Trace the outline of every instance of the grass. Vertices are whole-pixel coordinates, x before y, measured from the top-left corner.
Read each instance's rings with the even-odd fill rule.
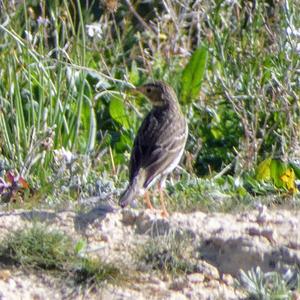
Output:
[[[82,259],[79,263],[74,270],[74,276],[76,284],[86,284],[84,285],[98,284],[104,282],[120,282],[121,272],[118,268],[111,264],[105,264],[98,259]]]
[[[167,189],[168,197],[166,197],[168,207],[171,211],[190,212],[197,210],[208,212],[216,212],[233,213],[255,209],[259,203],[271,208],[275,207],[289,209],[299,209],[299,194],[294,195],[286,191],[278,189],[270,182],[259,182],[252,179],[253,175],[241,177],[226,176],[209,178],[199,178],[185,173],[178,178],[174,180],[174,184],[167,185]]]
[[[174,233],[170,233],[163,236],[153,237],[149,238],[149,240],[138,249],[137,249],[135,254],[137,265],[144,265],[148,269],[165,273],[171,274],[172,276],[176,276],[182,274],[188,274],[196,271],[196,267],[192,256],[193,254],[193,248],[192,244],[191,239],[186,236],[176,237]]]
[[[25,230],[17,231],[7,237],[1,244],[1,261],[5,262],[6,259],[15,264],[18,264],[24,267],[29,267],[38,269],[53,270],[63,270],[70,260],[74,257],[74,253],[72,253],[73,244],[70,238],[62,233],[58,232],[47,232],[44,227],[34,226],[32,228]]]
[[[199,209],[206,211],[229,211],[253,207],[258,199],[271,205],[279,205],[287,199],[300,203],[296,191],[290,198],[285,188],[277,188],[272,182],[259,182],[255,175],[256,166],[270,156],[286,161],[297,159],[300,139],[299,122],[299,17],[299,6],[292,0],[282,1],[278,4],[273,1],[260,1],[254,6],[244,1],[212,1],[209,5],[199,1],[164,1],[154,9],[146,3],[132,2],[132,6],[119,1],[118,9],[113,13],[106,8],[104,0],[97,8],[81,6],[79,1],[72,1],[72,5],[58,0],[49,2],[27,1],[15,7],[2,3],[0,21],[0,62],[2,67],[0,74],[0,177],[5,182],[7,173],[12,170],[28,182],[29,189],[24,192],[21,187],[8,200],[20,199],[18,206],[49,206],[101,194],[94,186],[97,177],[100,186],[109,181],[115,189],[109,196],[116,197],[127,181],[129,154],[142,117],[151,107],[145,99],[128,95],[125,88],[155,79],[164,80],[172,85],[180,97],[183,110],[189,122],[189,137],[182,166],[187,172],[175,186],[169,188],[172,209],[188,211]],[[190,89],[186,81],[193,69],[191,57],[194,52],[203,57],[198,61],[201,72],[201,91]],[[73,160],[57,155],[64,150],[72,154]],[[273,195],[283,200],[272,202]],[[1,203],[4,197],[0,189]]]
[[[75,244],[73,240],[66,234],[58,231],[50,231],[42,225],[34,224],[31,228],[15,231],[2,240],[0,248],[0,263],[7,266],[11,265],[20,266],[27,270],[41,270],[46,271],[51,275],[67,278],[73,280],[76,284],[89,285],[98,285],[104,282],[111,281],[115,281],[121,278],[121,270],[112,264],[103,262],[98,258],[83,257],[79,252],[82,251],[82,243]]]

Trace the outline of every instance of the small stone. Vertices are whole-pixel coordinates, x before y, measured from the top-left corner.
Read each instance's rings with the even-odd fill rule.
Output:
[[[207,276],[207,275],[212,277],[216,279],[219,279],[220,277],[219,272],[217,268],[210,264],[205,261],[200,261],[197,265],[197,271],[198,273],[202,273],[203,275]]]
[[[235,281],[233,277],[229,274],[222,274],[222,278],[223,282],[227,285],[231,285],[233,286]]]
[[[255,235],[264,237],[265,238],[271,243],[275,243],[276,235],[276,231],[271,228],[266,228],[262,229],[254,227],[252,227],[248,229],[248,231],[251,236],[255,236]]]
[[[15,281],[15,279],[14,281],[11,277],[8,281],[9,287],[11,289],[15,289],[17,285]]]
[[[140,234],[148,234],[156,236],[159,235],[164,235],[169,233],[170,229],[170,223],[168,219],[162,217],[158,211],[152,211],[144,210],[146,211],[140,213],[136,221],[137,228],[137,232]]]
[[[129,209],[125,209],[123,210],[122,211],[122,222],[126,225],[131,225],[135,224],[136,221],[138,217],[139,213],[137,210]]]
[[[203,282],[205,278],[205,276],[203,274],[199,273],[194,273],[187,276],[189,282],[193,284],[198,284]]]
[[[32,299],[35,300],[41,300],[44,298],[42,296],[36,293],[33,293],[31,296]]]
[[[152,276],[150,276],[148,280],[149,283],[158,284],[160,284],[162,282],[159,278]]]
[[[6,282],[8,282],[9,278],[11,277],[11,273],[10,270],[6,269],[2,269],[4,270],[0,270],[0,280],[2,280]]]
[[[176,279],[170,284],[169,288],[176,291],[181,291],[187,286],[187,282],[186,279],[182,278],[178,278]]]
[[[269,217],[267,213],[267,207],[264,205],[260,204],[257,206],[258,212],[258,216],[257,214],[256,222],[260,224],[266,223],[269,219]]]
[[[107,234],[103,233],[102,232],[101,237],[102,241],[107,242],[111,241],[110,240],[110,238]]]

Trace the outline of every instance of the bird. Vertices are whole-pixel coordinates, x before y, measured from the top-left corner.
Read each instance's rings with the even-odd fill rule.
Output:
[[[125,207],[138,197],[144,195],[146,206],[151,209],[153,209],[147,190],[158,181],[159,196],[162,210],[161,211],[162,216],[168,217],[169,215],[164,202],[164,196],[163,191],[167,177],[175,168],[179,163],[184,151],[188,135],[188,127],[187,122],[180,108],[179,102],[175,92],[171,86],[162,81],[153,81],[155,82],[145,84],[134,89],[135,93],[141,93],[151,102],[152,108],[143,121],[136,135],[131,154],[129,166],[129,183],[119,200],[119,205],[123,208]]]

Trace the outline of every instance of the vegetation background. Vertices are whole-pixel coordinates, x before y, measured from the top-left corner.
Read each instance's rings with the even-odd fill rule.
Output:
[[[145,99],[130,96],[126,89],[156,79],[164,80],[173,86],[179,96],[183,110],[188,119],[190,132],[181,170],[173,174],[175,185],[168,185],[169,205],[172,209],[186,211],[197,208],[205,210],[234,210],[261,202],[274,205],[287,204],[294,206],[299,204],[297,181],[300,171],[296,158],[300,155],[300,120],[299,116],[300,74],[300,8],[294,0],[238,1],[196,1],[154,1],[78,1],[33,1],[1,1],[0,26],[0,135],[1,149],[0,158],[1,186],[1,204],[31,207],[39,205],[57,206],[70,201],[96,196],[104,200],[115,199],[126,184],[128,160],[134,137],[143,116],[151,107]]]
[[[167,81],[176,91],[189,124],[189,137],[183,161],[167,183],[169,210],[188,211],[237,211],[258,206],[262,213],[265,206],[299,207],[298,181],[300,177],[300,15],[299,0],[147,0],[105,0],[99,1],[67,0],[40,0],[18,1],[0,0],[0,209],[48,207],[57,208],[70,206],[81,209],[81,204],[99,204],[99,200],[115,202],[127,182],[129,155],[137,129],[150,106],[146,99],[130,95],[128,88],[157,79]],[[118,277],[122,270],[112,265],[103,264],[100,258],[92,259],[86,255],[86,241],[80,239],[75,246],[73,240],[60,232],[53,232],[34,224],[32,228],[14,232],[0,243],[0,264],[10,262],[24,267],[59,272],[78,283],[92,283]],[[300,288],[299,265],[293,271],[284,275],[274,272],[264,274],[259,268],[240,273],[250,299],[292,299],[291,291]],[[184,258],[188,253],[186,241],[170,238],[148,241],[137,257],[157,269],[175,274],[193,272],[190,257]],[[296,280],[290,284],[294,273]]]

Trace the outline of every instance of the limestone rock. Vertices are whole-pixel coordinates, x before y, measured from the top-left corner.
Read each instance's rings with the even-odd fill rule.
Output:
[[[100,256],[103,260],[112,262],[121,267],[126,274],[130,274],[131,281],[118,285],[110,282],[93,291],[73,288],[65,283],[46,274],[26,274],[21,270],[0,266],[0,299],[83,299],[138,299],[243,299],[243,291],[236,289],[234,282],[238,278],[241,270],[246,271],[258,266],[265,272],[272,271],[280,271],[294,265],[300,265],[300,211],[268,210],[264,207],[257,210],[234,215],[218,213],[206,214],[202,212],[194,212],[189,214],[175,213],[168,219],[161,217],[159,211],[128,209],[122,210],[114,208],[98,207],[84,213],[76,213],[72,211],[55,212],[50,210],[35,210],[31,211],[19,210],[8,212],[0,212],[0,239],[15,230],[31,226],[33,222],[39,222],[45,224],[50,229],[57,229],[71,236],[75,241],[82,239],[87,240],[87,251],[89,255]],[[150,269],[139,270],[136,264],[136,252],[138,248],[150,239],[155,238],[161,239],[172,232],[179,240],[185,237],[190,239],[193,251],[191,260],[195,265],[194,269],[185,274],[164,275]],[[294,298],[298,299],[299,295],[295,292]]]

